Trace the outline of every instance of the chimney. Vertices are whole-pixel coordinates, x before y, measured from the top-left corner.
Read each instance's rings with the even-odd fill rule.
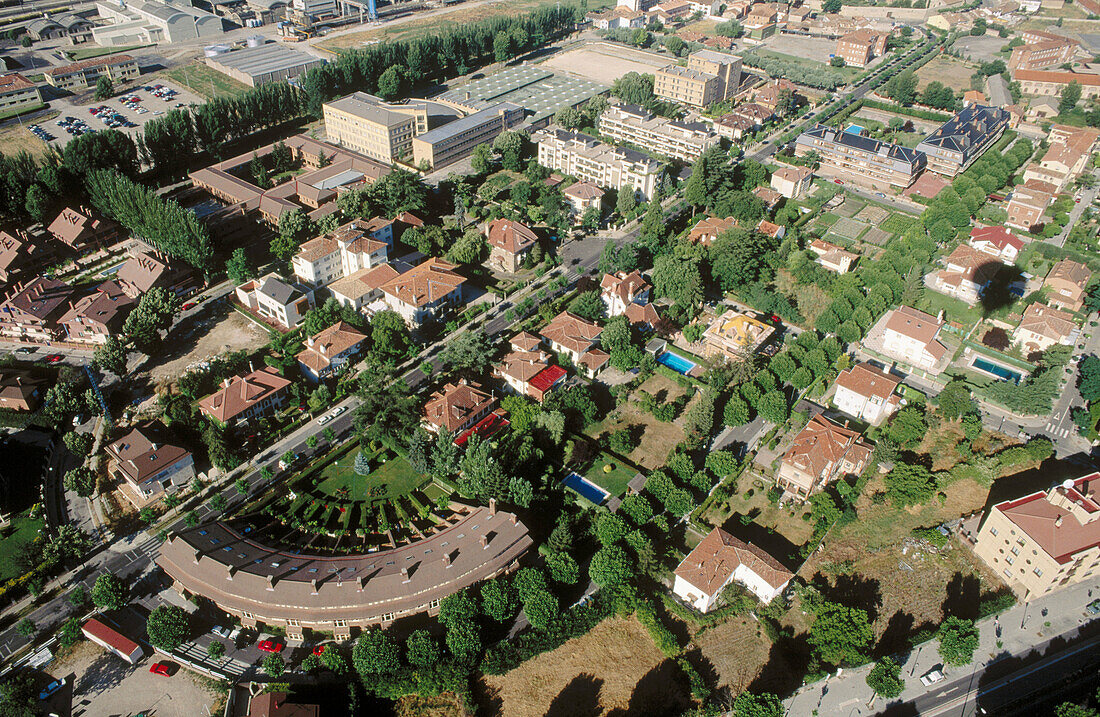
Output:
[[[361,591],[365,588],[366,582],[366,578],[361,575],[356,578],[358,585],[358,590]]]
[[[198,564],[200,559],[201,555],[198,549],[192,548],[193,560],[194,564]]]
[[[408,584],[411,580],[408,569],[407,567],[402,567],[401,572],[403,579],[403,584]]]
[[[250,373],[253,373],[254,371],[253,362],[250,358],[249,363],[249,369]]]
[[[443,557],[443,563],[446,568],[451,568],[452,564],[451,552],[444,552]]]
[[[274,591],[275,580],[275,576],[272,574],[267,574],[266,578],[268,586],[266,589],[269,591]]]
[[[224,388],[228,388],[230,385],[230,380],[229,378],[225,378],[222,383],[223,387]]]
[[[488,508],[490,517],[494,516],[496,512],[496,502],[495,498],[489,498],[489,504]]]
[[[312,588],[312,594],[316,595],[318,592],[318,579],[314,578],[310,580]]]
[[[233,565],[226,565],[227,573],[227,580],[232,581],[233,579],[233,575],[236,569]]]
[[[483,549],[487,549],[489,543],[487,535],[482,535],[479,539],[480,544]]]
[[[518,525],[518,516],[514,513],[512,513],[510,517],[510,521],[512,525]]]
[[[1061,526],[1063,522],[1063,517],[1062,515],[1058,515],[1054,522],[1054,524],[1056,528],[1061,527]]]
[[[322,355],[326,355],[327,353],[326,346],[324,343],[320,343],[317,348],[318,352]]]
[[[306,341],[306,345],[309,347],[313,347],[314,345],[314,340],[312,337],[308,337]]]

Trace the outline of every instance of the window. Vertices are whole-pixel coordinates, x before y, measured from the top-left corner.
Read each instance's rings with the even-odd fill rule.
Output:
[[[1015,546],[1009,551],[1014,555],[1019,555],[1019,547]]]
[[[251,613],[246,611],[242,613],[243,618],[248,619],[255,619],[255,615]]]
[[[348,625],[347,620],[334,620],[334,627],[339,628],[346,628]]]
[[[994,527],[990,527],[990,534],[994,536],[995,537],[997,536],[999,531]]]
[[[1041,577],[1043,573],[1043,572],[1039,567],[1035,568],[1033,572],[1034,572],[1036,576]]]
[[[1010,565],[1014,564],[1014,558],[1011,556],[1007,556],[1005,559],[1006,563]]]

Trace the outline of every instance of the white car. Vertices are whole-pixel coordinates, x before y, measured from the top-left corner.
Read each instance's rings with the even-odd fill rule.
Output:
[[[930,686],[945,679],[945,676],[939,668],[934,668],[920,677],[920,681],[926,686]]]
[[[347,410],[347,406],[341,406],[331,412],[330,417],[335,418],[343,413]]]
[[[333,416],[330,414],[326,414],[317,419],[317,425],[324,425],[332,420]]]

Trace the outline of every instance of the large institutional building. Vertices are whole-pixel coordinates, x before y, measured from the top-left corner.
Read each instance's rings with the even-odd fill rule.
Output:
[[[659,165],[657,160],[634,150],[608,145],[590,136],[551,125],[548,129],[538,131],[531,136],[538,145],[538,164],[602,187],[618,190],[631,189],[648,201],[656,194]]]
[[[177,590],[205,597],[249,627],[261,624],[283,628],[290,639],[303,639],[304,628],[333,633],[337,639],[350,639],[352,629],[388,624],[401,617],[422,613],[436,614],[442,599],[464,588],[513,569],[532,544],[526,527],[514,514],[498,511],[492,504],[488,507],[460,507],[447,523],[417,541],[364,554],[325,556],[269,545],[222,522],[183,529],[164,542],[157,564],[171,577]]]
[[[974,552],[993,570],[999,574],[1022,599],[1032,599],[1067,585],[1094,580],[1100,567],[1100,473],[1094,473],[1075,480],[1070,479],[1055,487],[1016,499],[995,504],[986,517],[974,541]]]
[[[948,177],[953,177],[964,171],[1002,135],[1009,122],[1009,113],[1002,108],[977,105],[971,105],[955,115],[917,145],[916,150],[926,154],[927,169]]]
[[[878,183],[907,188],[926,167],[926,156],[923,152],[864,136],[855,131],[844,131],[823,125],[819,125],[802,133],[796,140],[795,156],[803,156],[812,151],[819,156],[822,164],[846,172],[855,180],[873,184]]]
[[[705,107],[711,104],[724,101],[735,95],[740,84],[742,61],[739,57],[709,50],[701,50],[689,55],[687,67],[672,65],[657,70],[654,76],[654,94],[659,98],[698,107]]]

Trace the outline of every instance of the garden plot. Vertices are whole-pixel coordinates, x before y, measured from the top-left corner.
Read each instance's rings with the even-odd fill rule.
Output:
[[[857,241],[864,232],[868,228],[867,224],[854,219],[843,217],[830,228],[829,233],[840,237],[849,241]]]
[[[867,205],[854,216],[855,219],[866,222],[872,225],[879,225],[886,221],[890,215],[889,211],[881,207],[874,205]]]
[[[861,238],[862,241],[878,246],[884,246],[886,242],[894,236],[891,232],[886,231],[877,226],[872,226]]]
[[[867,203],[847,196],[840,206],[833,210],[834,213],[842,217],[849,218],[854,217]]]

